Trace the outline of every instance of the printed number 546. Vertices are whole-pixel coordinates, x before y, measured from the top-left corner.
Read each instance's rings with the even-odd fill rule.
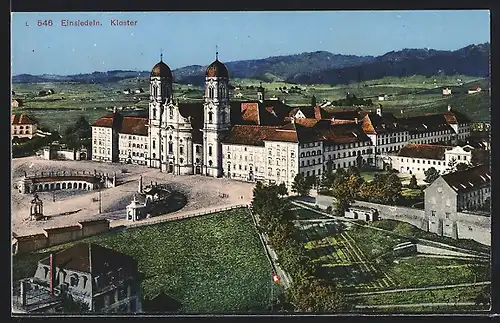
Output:
[[[53,24],[52,20],[38,20],[37,23],[38,26],[52,26]]]

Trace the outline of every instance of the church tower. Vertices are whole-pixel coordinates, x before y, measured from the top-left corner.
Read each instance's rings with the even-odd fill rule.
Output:
[[[230,113],[229,96],[228,71],[225,65],[218,60],[218,52],[216,52],[216,60],[208,66],[206,71],[205,88],[203,139],[204,168],[203,174],[207,176],[217,177],[221,177],[223,173],[222,166],[222,148],[221,141],[231,126]]]
[[[159,61],[153,68],[151,72],[150,79],[149,125],[149,135],[148,152],[149,167],[157,168],[161,168],[164,158],[162,158],[161,147],[163,146],[162,137],[164,137],[163,130],[166,125],[165,113],[167,105],[170,105],[173,101],[173,92],[172,88],[173,78],[170,68],[162,60],[162,54]]]

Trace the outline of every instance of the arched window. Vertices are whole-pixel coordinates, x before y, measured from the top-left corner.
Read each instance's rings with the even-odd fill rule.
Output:
[[[152,113],[152,118],[155,119],[156,119],[156,111],[157,113],[156,108],[153,108]]]
[[[156,97],[158,96],[158,88],[157,84],[154,84],[153,87],[153,96]]]
[[[173,113],[173,109],[171,106],[169,109],[169,118],[172,119],[173,119],[174,114]]]
[[[214,89],[213,87],[209,87],[209,98],[212,99],[214,98]]]
[[[168,145],[168,153],[171,154],[173,153],[173,142],[169,142]]]
[[[208,122],[211,123],[213,122],[213,113],[214,112],[210,111],[208,113]]]
[[[210,167],[211,165],[212,167],[213,163],[210,159],[208,163]]]
[[[226,122],[226,112],[224,111],[222,111],[221,116],[221,122],[224,123]]]

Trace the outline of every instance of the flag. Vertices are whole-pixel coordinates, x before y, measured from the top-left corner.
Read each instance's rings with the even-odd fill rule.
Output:
[[[277,274],[273,274],[272,277],[274,283],[279,284],[280,284],[280,278]]]

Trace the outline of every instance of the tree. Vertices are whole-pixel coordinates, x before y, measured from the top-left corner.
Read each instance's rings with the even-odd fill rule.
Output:
[[[296,312],[319,312],[328,313],[345,311],[347,308],[347,303],[344,296],[332,286],[324,284],[321,280],[308,278],[310,279],[304,279],[295,283],[293,287],[287,290],[287,297],[294,306]]]
[[[301,173],[297,173],[292,184],[292,189],[291,187],[292,192],[296,193],[300,196],[308,196],[312,187],[312,182],[310,177],[304,177]]]
[[[415,175],[412,175],[412,176],[409,183],[408,188],[413,189],[419,188],[418,187],[417,180]]]
[[[430,184],[432,183],[440,176],[438,171],[433,167],[431,167],[424,171],[425,179],[425,181]]]
[[[467,169],[471,167],[468,164],[464,163],[458,163],[456,166],[456,170],[458,171],[462,171]]]
[[[446,173],[456,172],[456,168],[457,162],[455,158],[453,158],[448,162],[447,166],[449,167],[446,169]]]

